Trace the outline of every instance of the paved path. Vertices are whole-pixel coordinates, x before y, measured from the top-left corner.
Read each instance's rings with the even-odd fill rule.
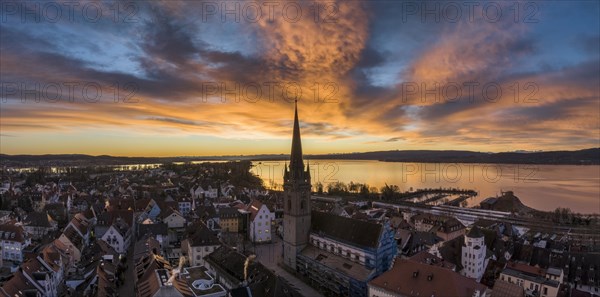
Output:
[[[290,283],[294,287],[303,295],[307,297],[323,297],[323,295],[316,290],[278,265],[281,259],[282,243],[279,237],[275,236],[274,242],[270,244],[266,244],[256,245],[255,250],[258,261],[268,268],[275,272],[276,275],[280,276]]]

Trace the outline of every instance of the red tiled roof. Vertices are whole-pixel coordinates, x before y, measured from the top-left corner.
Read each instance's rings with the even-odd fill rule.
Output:
[[[404,259],[396,259],[393,268],[371,281],[369,285],[373,286],[398,294],[408,296],[472,296],[477,289],[483,294],[486,290],[486,286],[478,283],[451,270],[436,266],[424,264]]]
[[[250,212],[251,213],[250,217],[250,221],[253,221],[256,216],[257,216],[258,212],[263,205],[263,203],[258,200],[254,199],[256,200],[252,200],[250,204],[247,206],[246,210]]]
[[[513,262],[511,262],[507,264],[507,268],[511,268],[511,269],[531,274],[540,276],[545,277],[545,270],[539,267],[532,266],[525,264]]]
[[[26,296],[23,294],[27,291],[37,291],[32,283],[23,275],[22,271],[18,270],[11,279],[4,283],[0,291],[2,296],[12,297],[15,296]]]
[[[24,230],[22,226],[17,226],[13,224],[1,224],[0,227],[0,240],[4,240],[18,242],[23,243],[25,240],[24,234]]]

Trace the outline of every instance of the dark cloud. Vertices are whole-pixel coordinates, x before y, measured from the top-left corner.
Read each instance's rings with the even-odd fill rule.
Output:
[[[340,89],[335,99],[340,103],[315,105],[303,124],[303,132],[310,135],[343,138],[368,135],[384,139],[380,144],[404,140],[430,142],[435,137],[463,143],[505,143],[505,139],[546,135],[575,142],[571,137],[574,125],[566,125],[564,121],[592,114],[598,106],[600,73],[598,57],[600,38],[596,31],[576,35],[572,47],[582,54],[565,67],[544,56],[555,54],[542,46],[553,35],[530,25],[505,22],[477,24],[422,21],[419,11],[403,20],[404,2],[341,2],[344,17],[336,24],[297,23],[221,24],[218,17],[212,18],[214,23],[199,22],[201,1],[167,1],[163,2],[134,2],[138,7],[135,23],[116,22],[107,16],[94,23],[70,24],[64,21],[54,26],[0,22],[0,57],[2,82],[50,83],[77,82],[96,82],[106,87],[129,84],[136,86],[136,96],[143,100],[141,105],[118,109],[113,106],[71,105],[71,113],[62,109],[66,105],[14,106],[3,105],[2,116],[13,120],[34,118],[77,120],[93,126],[95,120],[113,124],[121,117],[125,121],[140,121],[150,125],[173,126],[183,130],[223,127],[234,129],[263,129],[274,134],[288,133],[290,129],[278,127],[282,107],[291,108],[283,99],[272,105],[218,106],[206,105],[206,112],[196,117],[186,103],[197,103],[204,94],[203,82],[224,83],[229,90],[237,85],[287,80],[303,82],[306,100],[313,82],[333,81]],[[479,93],[472,99],[465,94],[455,102],[434,102],[416,95],[407,99],[402,96],[402,82],[436,82],[442,85],[448,82],[494,82],[506,87],[515,82],[532,82],[540,86],[536,104],[514,103],[509,96],[496,103],[486,102]],[[42,125],[3,121],[2,129],[35,128]],[[385,68],[389,75],[384,84],[374,80],[376,69]],[[122,55],[123,48],[127,49],[124,59],[107,62],[94,56]],[[210,36],[209,26],[219,32],[239,31],[230,35]],[[580,125],[598,132],[597,124],[589,121]],[[131,37],[116,51],[117,43],[125,36]],[[529,58],[544,66],[529,65]],[[248,40],[238,44],[231,40]],[[251,51],[240,44],[254,47]]]
[[[405,138],[403,137],[392,137],[394,138],[389,138],[384,141],[387,142],[395,142],[403,140],[405,140]]]
[[[173,16],[169,14],[166,10],[158,6],[155,6],[150,9],[150,18],[145,23],[142,39],[140,46],[146,54],[142,59],[151,59],[143,65],[147,66],[155,64],[160,67],[163,64],[173,64],[179,67],[183,66],[191,60],[199,51],[199,47],[206,46],[201,44],[198,47],[193,40],[192,34],[190,32],[190,28],[183,24],[179,24]],[[153,72],[153,68],[148,69]]]

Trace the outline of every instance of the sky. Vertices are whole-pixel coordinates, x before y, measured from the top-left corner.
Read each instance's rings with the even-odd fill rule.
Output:
[[[184,156],[278,154],[290,152],[294,103],[297,99],[305,154],[312,154],[394,150],[467,150],[492,152],[522,150],[573,150],[600,146],[600,4],[596,1],[227,1],[118,1],[2,1],[0,20],[0,154],[80,154],[128,156]]]

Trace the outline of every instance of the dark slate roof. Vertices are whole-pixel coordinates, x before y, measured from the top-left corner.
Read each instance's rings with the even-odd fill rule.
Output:
[[[218,212],[220,218],[235,218],[240,216],[240,214],[237,208],[231,207],[225,207],[223,208],[219,208]]]
[[[205,259],[213,262],[213,264],[218,266],[222,269],[226,271],[230,275],[240,281],[243,281],[244,277],[243,272],[246,259],[244,255],[237,252],[225,245],[223,245],[205,257]]]
[[[190,246],[208,246],[219,245],[221,244],[218,238],[205,224],[201,222],[196,223],[191,225],[187,230],[187,239],[189,240]]]
[[[464,236],[460,236],[451,240],[444,242],[442,246],[439,249],[441,255],[444,260],[456,265],[458,272],[464,268],[461,263],[462,253],[462,248],[464,241]]]
[[[244,280],[244,267],[247,257],[243,254],[240,253],[225,245],[222,245],[210,254],[204,257],[212,266],[217,267],[226,273],[231,277],[241,282]],[[270,271],[260,263],[257,261],[250,261],[248,268],[248,275],[249,283],[262,282]]]
[[[52,227],[51,223],[52,219],[46,212],[32,212],[27,214],[27,215],[23,221],[24,225],[29,226],[41,227],[50,228]]]
[[[257,261],[251,261],[248,267],[248,286],[231,290],[231,296],[236,297],[246,297],[250,296],[257,297],[302,297],[300,293],[283,279],[276,275]],[[241,282],[244,280],[244,265],[247,258],[242,254],[224,245],[215,250],[214,252],[205,257],[205,259],[221,269],[230,276]]]
[[[168,235],[168,225],[165,223],[159,223],[155,224],[139,224],[137,228],[137,235],[138,239],[140,239],[145,236],[144,235],[148,234],[157,235]]]
[[[414,231],[410,234],[413,235],[409,238],[407,243],[402,252],[408,255],[413,255],[417,252],[421,250],[418,248],[424,246],[428,247],[438,243],[442,241],[436,234],[427,232],[418,231]]]
[[[479,238],[484,236],[484,235],[479,228],[475,224],[466,235],[467,237],[474,238]]]
[[[383,230],[382,225],[376,223],[347,218],[317,211],[313,211],[311,218],[311,231],[318,234],[356,246],[363,247],[377,248],[380,236]]]

